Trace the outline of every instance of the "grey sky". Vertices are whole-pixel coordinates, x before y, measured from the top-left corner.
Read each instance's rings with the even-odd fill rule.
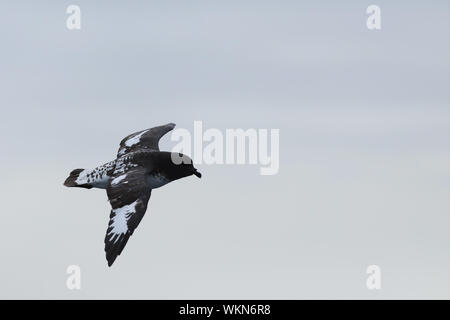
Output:
[[[0,71],[0,133],[3,137],[2,180],[0,298],[450,298],[450,109],[450,13],[448,1],[344,1],[188,1],[95,1],[1,1],[0,6]],[[71,169],[92,167],[113,159],[121,139],[132,132],[173,121],[180,127],[192,129],[194,120],[202,120],[205,128],[280,128],[280,173],[274,176],[259,176],[259,166],[201,166],[202,180],[186,178],[154,191],[146,215],[113,268],[107,268],[102,246],[110,209],[104,191],[68,189],[61,185]],[[367,265],[377,264],[382,268],[383,286],[381,291],[368,291],[365,285]],[[382,7],[382,31],[369,31],[366,27],[366,7],[372,3]],[[67,265],[78,264],[82,271],[82,291],[70,291],[65,287]],[[82,29],[77,31],[66,30],[67,5],[78,4],[82,11]],[[160,146],[168,151],[173,144],[166,136]]]

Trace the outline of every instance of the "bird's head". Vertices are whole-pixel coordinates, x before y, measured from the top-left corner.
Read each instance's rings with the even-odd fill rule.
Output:
[[[193,163],[192,159],[185,155],[181,153],[171,153],[172,167],[171,171],[174,179],[179,179],[187,176],[194,175],[201,179],[202,175],[193,165]]]

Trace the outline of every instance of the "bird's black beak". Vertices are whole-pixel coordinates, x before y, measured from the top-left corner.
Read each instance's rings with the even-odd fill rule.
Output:
[[[194,170],[193,174],[197,176],[199,178],[203,177],[202,176],[202,174],[201,173],[196,170],[198,169],[194,169]]]

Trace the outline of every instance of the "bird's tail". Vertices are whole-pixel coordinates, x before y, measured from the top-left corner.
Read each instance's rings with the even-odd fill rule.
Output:
[[[88,170],[82,169],[76,169],[72,171],[71,170],[69,177],[65,180],[64,185],[64,186],[71,187],[76,187],[85,188],[89,189],[93,187],[92,185],[88,184],[85,178],[85,174],[84,173]]]

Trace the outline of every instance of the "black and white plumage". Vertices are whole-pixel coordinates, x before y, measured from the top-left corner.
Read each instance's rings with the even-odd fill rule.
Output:
[[[171,123],[166,125],[152,128],[134,133],[121,140],[116,159],[94,169],[74,169],[64,183],[66,187],[95,188],[106,189],[107,195],[112,208],[110,215],[110,219],[105,238],[105,249],[108,266],[112,265],[115,260],[121,253],[129,238],[137,227],[145,214],[152,190],[160,187],[170,182],[193,174],[200,178],[201,174],[194,167],[190,158],[181,154],[160,151],[158,146],[160,138],[176,126]]]

